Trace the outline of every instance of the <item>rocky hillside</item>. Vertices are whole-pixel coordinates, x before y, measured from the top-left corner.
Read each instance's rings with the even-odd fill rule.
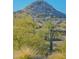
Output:
[[[36,1],[26,7],[21,10],[17,11],[17,13],[27,13],[31,15],[33,17],[39,18],[40,17],[45,17],[43,18],[47,17],[51,17],[64,18],[66,17],[65,14],[57,10],[52,6],[46,2],[41,0],[42,1]]]

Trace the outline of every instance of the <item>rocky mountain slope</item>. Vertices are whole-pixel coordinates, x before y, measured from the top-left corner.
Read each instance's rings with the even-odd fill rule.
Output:
[[[46,2],[42,0],[40,1],[36,1],[26,7],[21,10],[17,11],[17,13],[27,13],[31,15],[33,17],[39,18],[40,16],[40,18],[45,17],[55,17],[62,18],[66,18],[65,14],[57,10],[52,6]]]

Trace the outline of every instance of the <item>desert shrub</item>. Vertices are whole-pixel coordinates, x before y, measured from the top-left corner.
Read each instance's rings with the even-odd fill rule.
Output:
[[[27,47],[28,46],[39,50],[40,52],[38,53],[42,54],[45,54],[47,50],[48,46],[49,45],[47,41],[44,40],[45,33],[48,31],[44,30],[49,28],[43,26],[41,29],[36,29],[36,25],[37,26],[35,22],[33,22],[32,18],[29,16],[23,14],[22,16],[22,14],[20,15],[15,18],[14,19],[14,24],[13,28],[15,28],[13,30],[14,34],[13,35],[13,39],[14,43],[13,41],[14,50],[18,50],[22,48],[23,47]],[[19,19],[19,17],[20,17],[20,18]]]

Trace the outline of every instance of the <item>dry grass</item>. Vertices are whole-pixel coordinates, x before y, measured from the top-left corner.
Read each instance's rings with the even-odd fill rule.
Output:
[[[47,58],[49,59],[66,59],[64,54],[60,53],[54,53]]]
[[[29,48],[23,48],[23,49],[16,51],[14,51],[14,58],[12,59],[32,59],[32,57],[34,57],[38,52],[39,51]]]

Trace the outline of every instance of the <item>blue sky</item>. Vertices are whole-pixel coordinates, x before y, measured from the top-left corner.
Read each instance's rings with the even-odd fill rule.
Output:
[[[56,9],[64,13],[66,13],[66,0],[44,0],[47,2],[51,5]],[[13,0],[13,11],[17,11],[21,9],[22,9],[30,4],[36,0]]]

